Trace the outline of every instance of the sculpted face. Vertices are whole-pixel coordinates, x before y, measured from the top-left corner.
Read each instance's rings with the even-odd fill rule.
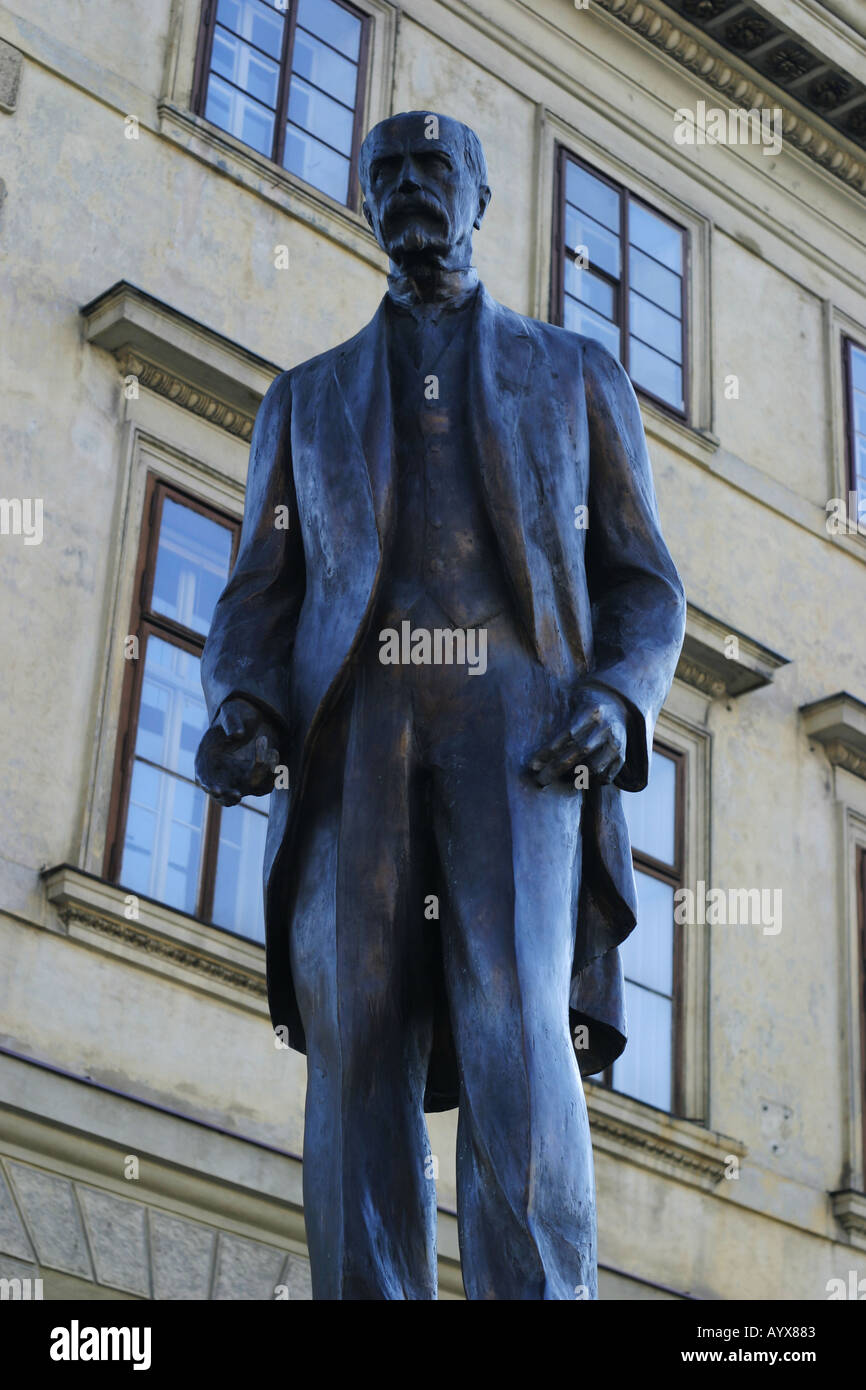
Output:
[[[361,173],[365,191],[364,214],[380,245],[399,269],[404,270],[430,263],[449,270],[470,265],[472,229],[479,227],[490,198],[490,190],[483,181],[483,170],[473,169],[466,159],[466,128],[450,118],[422,113],[405,113],[374,126],[364,142]]]

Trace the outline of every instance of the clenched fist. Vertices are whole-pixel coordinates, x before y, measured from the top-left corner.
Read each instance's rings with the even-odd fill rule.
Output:
[[[231,698],[222,705],[214,722],[202,738],[195,759],[196,780],[213,798],[225,806],[234,806],[247,795],[266,795],[273,789],[279,756],[276,730],[257,707],[242,698]]]
[[[590,776],[597,782],[608,783],[614,780],[624,765],[627,747],[626,715],[622,701],[608,691],[588,684],[581,690],[575,703],[569,728],[550,745],[538,750],[530,764],[539,785],[545,787],[556,779],[571,775],[577,766],[586,767]]]

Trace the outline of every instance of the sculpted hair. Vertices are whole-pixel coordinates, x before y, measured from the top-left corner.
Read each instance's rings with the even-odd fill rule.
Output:
[[[458,137],[465,164],[475,178],[479,187],[487,187],[488,179],[487,165],[482,145],[476,133],[469,127],[454,118],[447,118],[437,113],[417,111],[411,111],[390,117],[371,128],[365,137],[359,152],[359,179],[365,194],[369,186],[370,149],[373,136],[383,126],[393,121],[411,117],[415,117],[423,121],[430,115],[436,115],[440,123],[447,120],[458,128]]]

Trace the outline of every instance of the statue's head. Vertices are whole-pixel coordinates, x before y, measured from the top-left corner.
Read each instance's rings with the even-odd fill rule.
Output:
[[[428,112],[406,112],[388,118],[372,128],[361,145],[359,171],[364,195],[363,212],[380,245],[400,270],[408,271],[435,264],[450,270],[470,265],[473,228],[479,228],[490,198],[485,157],[478,136],[466,125],[450,117]]]

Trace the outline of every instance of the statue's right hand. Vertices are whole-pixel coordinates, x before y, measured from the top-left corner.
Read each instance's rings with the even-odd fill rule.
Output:
[[[258,708],[242,698],[230,698],[221,706],[216,718],[201,740],[195,759],[195,779],[216,800],[226,806],[236,805],[244,796],[265,795],[273,789],[279,754],[277,746],[277,732]]]

